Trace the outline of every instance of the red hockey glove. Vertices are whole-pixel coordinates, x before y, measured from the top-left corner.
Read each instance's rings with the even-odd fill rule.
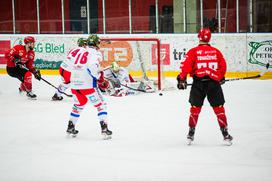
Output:
[[[102,71],[100,77],[97,81],[98,87],[103,90],[105,90],[109,88],[110,87],[109,82],[104,78],[104,74]]]
[[[179,75],[177,76],[177,80],[178,84],[177,82],[177,88],[183,90],[185,90],[187,87],[187,83],[186,79],[184,80],[181,79]]]

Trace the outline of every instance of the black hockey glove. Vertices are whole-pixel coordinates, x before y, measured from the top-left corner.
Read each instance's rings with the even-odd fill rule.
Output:
[[[33,73],[35,78],[40,81],[41,79],[41,75],[40,70],[34,70]]]
[[[226,81],[224,76],[219,82],[221,86],[222,85],[225,84]]]
[[[22,63],[20,58],[15,58],[12,60],[15,64],[15,66],[22,68],[23,64],[24,63]]]
[[[185,90],[187,87],[187,83],[186,79],[184,80],[181,79],[179,75],[177,76],[177,80],[178,84],[177,82],[177,88],[183,90]]]

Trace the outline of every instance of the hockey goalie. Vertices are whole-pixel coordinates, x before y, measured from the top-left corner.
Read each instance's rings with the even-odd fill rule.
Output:
[[[135,95],[141,92],[154,92],[154,88],[153,84],[148,84],[147,82],[134,80],[130,74],[129,74],[128,70],[123,67],[120,67],[117,62],[113,62],[110,66],[104,69],[103,68],[103,73],[104,79],[108,81],[108,85],[103,85],[98,82],[98,85],[101,91],[108,95],[113,96],[120,97],[130,95]]]

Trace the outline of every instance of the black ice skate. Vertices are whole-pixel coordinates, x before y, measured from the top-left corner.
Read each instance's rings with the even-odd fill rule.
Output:
[[[19,90],[19,94],[22,94],[24,92],[20,87]]]
[[[68,135],[73,135],[71,136],[76,137],[79,131],[75,129],[75,127],[72,121],[69,121],[67,131],[66,131]]]
[[[52,98],[53,101],[60,101],[64,98],[62,96],[58,96],[56,92]]]
[[[191,145],[194,140],[195,128],[194,127],[190,127],[189,130],[189,134],[188,132],[187,139],[188,143],[186,144]]]
[[[26,94],[29,99],[36,100],[37,98],[36,94],[35,94],[30,91],[26,93]]]
[[[232,145],[232,142],[233,138],[230,134],[229,136],[228,129],[225,127],[224,129],[223,127],[219,129],[221,130],[225,143],[226,142],[228,146]]]
[[[107,125],[104,121],[100,121],[101,129],[101,134],[103,135],[103,139],[107,140],[105,139],[111,139],[112,131],[109,130]]]

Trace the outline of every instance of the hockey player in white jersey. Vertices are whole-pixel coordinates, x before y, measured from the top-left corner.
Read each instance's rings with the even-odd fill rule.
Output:
[[[123,96],[140,94],[138,93],[142,92],[154,92],[155,90],[152,82],[144,81],[143,80],[139,81],[135,81],[129,73],[128,70],[123,67],[119,66],[117,62],[113,62],[111,65],[103,70],[105,79],[109,81],[109,88],[105,89],[103,88],[101,89],[106,91],[105,92],[111,96],[121,97]]]
[[[129,90],[126,86],[131,82],[135,82],[134,81],[129,75],[129,72],[124,68],[119,66],[117,62],[113,62],[110,67],[107,68],[103,70],[104,73],[104,77],[110,82],[110,86],[108,90],[107,88],[107,92],[112,96],[116,96],[119,97],[128,95],[129,94],[130,94]],[[134,94],[134,90],[132,93]]]
[[[85,49],[87,45],[87,39],[83,38],[79,38],[77,42],[78,45],[79,46],[69,51],[67,58],[67,59],[62,62],[59,69],[59,72],[61,76],[62,81],[58,87],[58,88],[52,98],[52,100],[57,101],[61,101],[63,98],[62,94],[70,87],[70,83],[71,71],[73,64],[73,58],[71,52],[76,52],[81,49]]]
[[[97,87],[97,83],[107,84],[109,83],[105,80],[100,72],[100,64],[101,58],[98,53],[97,48],[100,43],[100,38],[96,35],[90,35],[87,41],[87,49],[77,49],[70,52],[71,56],[71,61],[73,62],[73,66],[71,72],[71,89],[73,96],[74,100],[74,104],[71,112],[70,117],[68,124],[67,133],[74,136],[78,134],[78,132],[75,127],[82,111],[85,107],[86,103],[91,102],[98,112],[98,117],[100,122],[102,133],[105,139],[111,138],[112,132],[108,129],[107,116],[107,110],[106,103],[101,93]]]

